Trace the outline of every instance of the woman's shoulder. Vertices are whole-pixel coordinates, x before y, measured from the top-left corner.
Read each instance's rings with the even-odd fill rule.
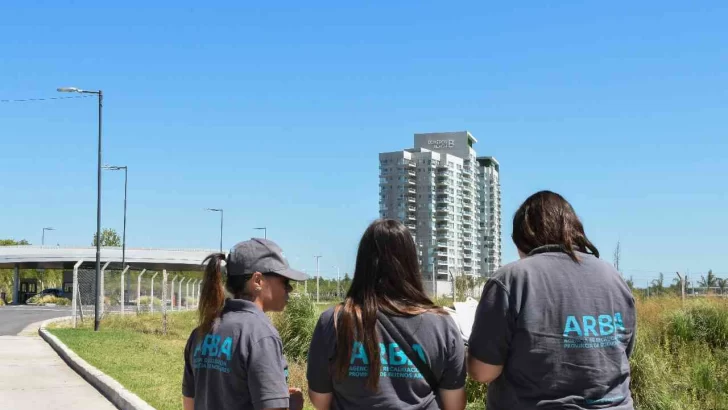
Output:
[[[452,315],[443,308],[436,311],[428,311],[419,315],[422,321],[422,328],[430,330],[440,330],[447,332],[455,330],[460,331]]]

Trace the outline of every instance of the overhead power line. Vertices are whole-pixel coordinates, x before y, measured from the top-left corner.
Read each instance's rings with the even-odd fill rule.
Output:
[[[94,97],[91,95],[80,95],[76,96],[53,97],[43,98],[38,98],[16,99],[0,99],[0,103],[7,103],[28,102],[48,101],[53,100],[74,99],[83,98],[87,98]]]

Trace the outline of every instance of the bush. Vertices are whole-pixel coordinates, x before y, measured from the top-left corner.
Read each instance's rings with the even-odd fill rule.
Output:
[[[54,295],[47,295],[43,296],[39,295],[35,295],[27,300],[26,304],[38,305],[43,306],[41,305],[53,304],[61,306],[68,306],[71,304],[71,300],[66,298],[53,296]]]
[[[700,303],[700,304],[676,311],[668,316],[665,335],[678,342],[683,343],[694,342],[705,343],[715,349],[724,349],[728,348],[728,309],[720,307],[716,304],[706,304]]]
[[[149,306],[150,302],[150,296],[143,296],[138,299],[142,309]],[[154,307],[161,307],[161,300],[158,298],[154,297],[152,302]]]
[[[0,306],[4,306],[5,304],[4,300],[2,299],[0,299]]]
[[[314,329],[317,322],[319,314],[315,304],[311,299],[305,296],[291,297],[284,312],[272,315],[273,322],[280,334],[283,344],[285,356],[289,360],[306,360]]]

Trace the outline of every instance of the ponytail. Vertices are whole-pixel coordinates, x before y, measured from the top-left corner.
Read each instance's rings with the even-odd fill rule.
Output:
[[[208,256],[202,263],[207,263],[204,273],[203,284],[200,296],[199,305],[199,320],[200,324],[198,329],[199,335],[204,335],[210,331],[215,320],[219,317],[222,312],[225,300],[225,292],[223,284],[222,271],[222,262],[225,261],[225,254],[221,253],[215,253]]]

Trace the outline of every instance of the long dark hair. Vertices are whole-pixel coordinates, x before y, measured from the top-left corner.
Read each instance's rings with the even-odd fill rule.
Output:
[[[377,329],[377,310],[389,315],[411,316],[430,311],[445,314],[444,310],[436,306],[424,291],[420,272],[416,246],[412,235],[404,225],[396,220],[381,219],[372,223],[364,233],[359,245],[354,276],[344,302],[336,308],[337,342],[335,365],[337,379],[341,380],[347,376],[354,340],[361,342],[369,359],[369,370],[366,382],[367,387],[375,391],[378,387],[381,364],[379,358],[379,339]]]
[[[586,235],[582,224],[571,205],[559,194],[549,191],[541,191],[532,195],[519,207],[514,216],[512,238],[516,246],[522,253],[527,254],[537,247],[548,245],[560,245],[564,252],[568,254],[573,261],[580,262],[575,251],[590,252],[599,258],[599,251],[589,240]]]
[[[208,333],[222,313],[226,296],[225,289],[236,298],[244,296],[246,283],[251,276],[230,276],[224,275],[223,262],[227,259],[224,253],[213,253],[203,261],[206,265],[200,297],[198,310],[199,314],[199,324],[198,331],[201,336]]]

